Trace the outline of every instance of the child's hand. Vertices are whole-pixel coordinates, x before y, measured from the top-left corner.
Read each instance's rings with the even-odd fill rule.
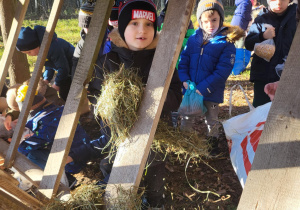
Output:
[[[275,28],[271,26],[268,26],[266,30],[263,34],[264,39],[273,39],[271,38],[275,37]]]
[[[12,116],[8,115],[7,115],[5,119],[4,124],[5,127],[8,131],[12,129],[11,123],[12,121]]]
[[[197,89],[196,92],[197,93],[202,96],[201,92]]]
[[[265,85],[264,90],[265,93],[269,96],[271,101],[273,100],[278,86],[279,81],[272,83],[267,83],[269,84]]]
[[[71,156],[67,156],[66,164],[71,163],[69,162],[73,162],[73,160]]]
[[[60,90],[60,87],[54,84],[53,83],[52,88],[53,88],[58,91]]]
[[[189,86],[187,82],[183,82],[183,85],[185,89],[188,89],[188,85]]]

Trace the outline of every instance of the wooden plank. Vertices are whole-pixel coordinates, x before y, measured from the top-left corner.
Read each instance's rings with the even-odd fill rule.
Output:
[[[17,181],[13,176],[12,176],[6,172],[2,170],[0,170],[0,179],[6,180],[7,182],[11,184],[16,186],[19,185],[18,179]]]
[[[44,36],[40,48],[34,71],[30,80],[28,89],[22,109],[12,139],[5,161],[4,166],[8,168],[12,166],[14,159],[15,158],[20,141],[27,119],[34,97],[37,86],[41,76],[42,76],[42,71],[48,52],[52,39],[57,22],[63,4],[63,0],[54,0],[52,8],[50,15]]]
[[[25,192],[19,188],[17,186],[13,185],[5,180],[4,179],[0,179],[0,190],[1,188],[4,190],[10,193],[19,199],[28,206],[33,209],[40,209],[43,205],[44,204],[32,196]]]
[[[35,186],[38,187],[42,179],[44,171],[38,166],[32,162],[23,155],[18,152],[17,152],[13,167],[23,176]],[[70,192],[69,188],[67,187],[68,185],[68,181],[65,176],[61,181],[63,183],[61,183],[58,191],[60,192],[64,192],[64,194],[69,194]],[[0,140],[0,156],[5,157],[8,149],[9,148],[9,144],[2,140]]]
[[[25,205],[17,199],[13,197],[12,196],[12,195],[7,193],[0,189],[0,201],[1,199],[0,205],[0,209],[18,210],[29,210],[30,208]]]
[[[133,186],[138,188],[153,139],[170,83],[180,51],[194,5],[195,1],[191,0],[184,1],[180,0],[170,0],[169,2],[167,15],[164,22],[164,26],[161,35],[151,68],[145,91],[143,100],[138,115],[141,116],[130,133],[131,138],[126,140],[124,144],[119,147],[114,163],[107,188],[106,189],[106,197],[114,198],[117,196],[116,187],[120,185],[126,189],[128,189]]]
[[[18,37],[28,6],[30,0],[19,0],[19,2],[17,6],[15,17],[12,22],[12,26],[11,27],[6,45],[0,62],[0,76],[1,74],[0,81],[0,94],[1,92],[4,84],[6,80],[6,78],[11,61],[15,50]]]
[[[84,84],[87,77],[93,70],[93,66],[97,58],[103,38],[105,33],[108,20],[113,3],[113,1],[102,0],[98,0],[94,11],[88,33],[82,51],[71,86],[64,110],[60,121],[51,151],[45,170],[44,176],[40,185],[40,191],[44,193],[49,199],[56,193],[59,181],[65,165],[67,156],[69,152],[77,125],[79,119],[80,107],[86,97],[86,91],[84,87]]]
[[[257,149],[255,157],[242,194],[238,208],[242,210],[247,209],[300,209],[300,201],[299,197],[300,191],[300,163],[299,159],[300,155],[300,137],[299,133],[300,121],[300,110],[299,112],[300,97],[299,93],[300,87],[300,76],[299,71],[300,61],[299,57],[300,41],[300,24],[299,24],[294,38],[276,94]]]

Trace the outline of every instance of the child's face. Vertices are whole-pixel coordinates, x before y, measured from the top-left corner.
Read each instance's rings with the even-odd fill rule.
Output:
[[[21,51],[21,52],[26,54],[30,56],[37,56],[39,52],[40,47],[37,47],[37,48],[27,51]]]
[[[273,12],[277,14],[280,14],[284,13],[287,8],[289,4],[289,0],[271,0],[269,3],[270,8],[272,11]]]
[[[125,41],[128,46],[130,50],[137,51],[145,49],[145,48],[151,44],[154,38],[154,27],[152,22],[146,19],[134,19],[136,20],[131,20],[127,26],[124,33]]]
[[[207,12],[204,12],[201,16],[200,20],[202,25],[202,29],[208,34],[213,34],[219,29],[220,21],[220,16],[218,12],[214,10],[212,15]]]

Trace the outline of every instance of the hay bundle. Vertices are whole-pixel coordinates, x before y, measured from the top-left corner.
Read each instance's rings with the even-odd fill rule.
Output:
[[[201,159],[201,157],[206,157],[210,154],[208,152],[209,146],[205,137],[205,135],[200,135],[195,130],[194,132],[182,131],[178,128],[174,128],[168,125],[167,123],[160,121],[157,128],[152,146],[152,150],[164,153],[166,155],[172,153],[176,154],[179,160],[182,160],[182,156],[186,157],[195,158]]]
[[[137,111],[141,102],[142,97],[143,93],[143,87],[142,78],[138,74],[138,70],[133,68],[125,69],[124,65],[121,65],[119,71],[117,72],[105,75],[105,80],[102,86],[102,92],[100,96],[97,101],[97,104],[95,108],[95,115],[99,115],[106,124],[110,127],[111,131],[111,135],[110,144],[117,146],[129,136],[129,131],[133,126],[138,117]]]
[[[89,210],[98,209],[114,209],[119,210],[134,209],[141,209],[142,202],[141,198],[144,192],[141,188],[141,192],[138,194],[134,192],[133,187],[128,190],[126,190],[120,186],[117,186],[117,197],[112,200],[107,201],[113,204],[113,206],[107,207],[105,202],[104,195],[105,189],[98,185],[88,184],[90,185],[82,185],[76,189],[70,200],[65,202],[59,200],[55,200],[46,206],[45,210],[68,209],[66,210],[73,209]]]

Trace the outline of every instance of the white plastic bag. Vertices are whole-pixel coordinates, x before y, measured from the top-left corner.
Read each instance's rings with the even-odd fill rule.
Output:
[[[253,109],[250,112],[236,116],[227,120],[223,122],[223,125],[230,152],[230,156],[233,167],[238,177],[242,187],[244,187],[248,174],[251,168],[259,140],[264,127],[265,122],[267,118],[270,108],[272,101],[266,104]]]

